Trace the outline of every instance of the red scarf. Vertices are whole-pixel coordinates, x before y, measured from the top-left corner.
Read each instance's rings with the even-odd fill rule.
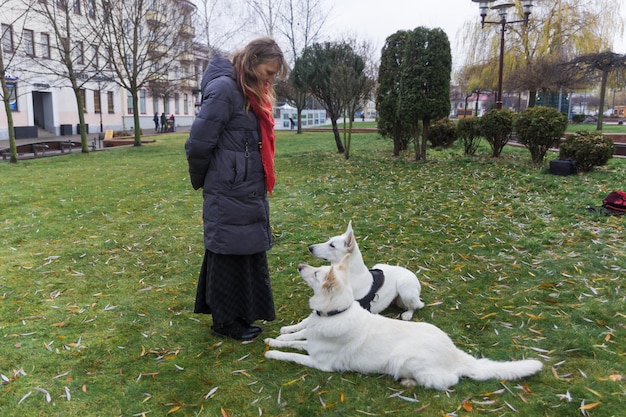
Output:
[[[261,137],[261,144],[260,148],[262,163],[265,175],[266,187],[271,196],[276,179],[274,169],[275,136],[274,127],[274,120],[272,112],[272,105],[268,95],[262,103],[259,103],[257,98],[253,93],[248,92],[249,101],[253,111],[259,122]]]

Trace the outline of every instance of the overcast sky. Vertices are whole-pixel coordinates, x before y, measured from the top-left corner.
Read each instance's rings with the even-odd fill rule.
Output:
[[[349,34],[367,39],[379,50],[384,46],[384,42],[387,37],[399,30],[410,30],[416,27],[421,26],[442,28],[448,36],[451,44],[453,56],[453,64],[456,68],[462,64],[461,52],[457,48],[457,38],[462,35],[460,30],[466,22],[480,20],[478,4],[470,0],[338,0],[332,2],[333,6],[329,21],[326,27],[339,34]],[[623,36],[615,45],[615,52],[626,54],[626,40]],[[622,17],[626,21],[626,5],[622,5]]]

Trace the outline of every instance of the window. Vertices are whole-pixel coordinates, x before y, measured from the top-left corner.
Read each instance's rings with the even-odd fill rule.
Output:
[[[180,114],[180,97],[178,93],[175,93],[174,98],[174,103],[175,111],[174,109],[175,114]]]
[[[33,57],[35,56],[34,39],[34,33],[32,30],[24,29],[23,32],[23,37],[24,51],[26,55]]]
[[[184,94],[183,107],[184,105],[184,113],[185,115],[189,114],[188,96],[188,94]]]
[[[101,113],[101,91],[99,90],[95,90],[94,93],[94,113]]]
[[[84,55],[83,42],[81,41],[76,41],[75,44],[76,62],[79,64],[84,64]]]
[[[130,92],[128,90],[127,92],[127,114],[132,115],[130,114],[134,114],[134,112],[132,100],[132,96]]]
[[[6,84],[9,94],[9,105],[12,111],[18,111],[17,100],[16,83],[12,82],[7,82]]]
[[[94,18],[96,17],[96,6],[95,1],[97,0],[87,0],[86,3],[87,13],[88,17],[93,19]]]
[[[113,97],[114,99],[113,93],[112,91],[108,91],[107,94],[107,100],[108,112],[109,114],[113,114],[115,113],[114,108]]]
[[[74,0],[73,9],[75,14],[80,15],[81,15],[81,0]]]
[[[107,0],[103,0],[102,5],[103,16],[103,20],[104,24],[109,23],[111,16],[110,9],[111,11],[111,6],[109,1]]]
[[[158,113],[159,109],[158,103],[159,104],[157,96],[153,96],[153,111]]]
[[[164,113],[169,114],[170,112],[169,99],[168,95],[165,95],[163,101],[164,99]]]
[[[97,45],[92,45],[93,53],[92,66],[97,69],[98,67],[99,69],[99,49]]]
[[[46,33],[41,33],[40,36],[40,44],[41,52],[40,54],[42,58],[50,59],[50,35]]]
[[[1,24],[0,28],[2,37],[2,48],[4,52],[9,53],[14,52],[13,35],[13,30],[11,25]]]
[[[140,114],[146,114],[146,90],[143,89],[139,91],[139,108]]]
[[[127,71],[132,72],[133,68],[133,57],[130,55],[125,55],[125,66]],[[129,32],[124,32],[127,33]]]
[[[61,56],[61,59],[64,60],[66,59],[70,51],[69,52],[69,47],[68,38],[66,37],[61,37],[60,40],[60,47],[59,52]]]
[[[86,114],[87,110],[86,101],[86,91],[83,87],[83,89],[80,89],[80,94],[83,106],[83,110]]]

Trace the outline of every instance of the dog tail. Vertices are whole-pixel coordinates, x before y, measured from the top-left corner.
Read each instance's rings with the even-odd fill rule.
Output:
[[[531,359],[527,360],[511,361],[502,362],[484,358],[480,359],[476,359],[468,366],[467,371],[464,375],[476,380],[498,379],[509,380],[514,380],[529,376],[534,374],[541,370],[543,366],[540,361]]]

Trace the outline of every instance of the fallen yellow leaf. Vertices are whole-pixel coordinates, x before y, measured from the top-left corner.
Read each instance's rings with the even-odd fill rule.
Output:
[[[580,407],[580,410],[588,410],[596,407],[601,404],[601,402],[598,402],[594,403],[586,404]]]
[[[465,400],[467,401],[463,401],[462,406],[462,407],[465,411],[469,412],[473,411],[473,406],[470,401]]]

